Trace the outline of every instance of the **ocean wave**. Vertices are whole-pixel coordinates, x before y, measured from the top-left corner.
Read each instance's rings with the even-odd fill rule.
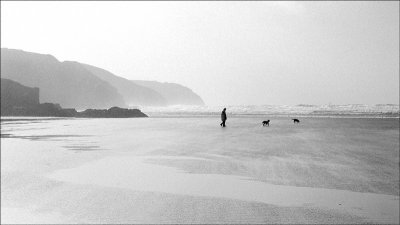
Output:
[[[314,116],[339,116],[376,117],[399,117],[399,105],[393,104],[381,104],[373,105],[357,104],[335,105],[316,105],[301,104],[297,105],[239,105],[217,106],[193,106],[177,105],[165,107],[139,107],[140,110],[148,114],[153,115],[189,115],[193,116],[197,115],[202,116],[200,115],[208,116],[219,115],[223,108],[227,108],[228,114],[241,116],[250,115],[285,115]]]

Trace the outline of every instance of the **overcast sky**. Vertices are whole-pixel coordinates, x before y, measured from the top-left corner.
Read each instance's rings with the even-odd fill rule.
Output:
[[[5,2],[1,1],[1,46],[52,55],[61,61],[68,60],[82,62],[103,68],[119,76],[129,79],[154,80],[164,82],[174,82],[187,86],[200,95],[208,105],[256,104],[367,104],[390,103],[399,104],[399,2],[361,1],[351,2],[303,2],[198,2],[194,1],[182,2],[62,2]]]

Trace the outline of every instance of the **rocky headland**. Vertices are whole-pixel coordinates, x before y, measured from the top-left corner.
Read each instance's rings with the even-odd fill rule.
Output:
[[[133,106],[152,106],[161,107],[173,105],[204,105],[203,100],[189,88],[178,84],[152,81],[129,80],[99,67],[94,66],[73,61],[59,61],[52,55],[29,52],[13,49],[1,48],[1,77],[12,80],[29,87],[38,87],[41,91],[39,98],[41,102],[50,102],[57,103],[66,108],[86,109],[91,108],[110,108],[114,106],[122,107]]]
[[[108,109],[86,109],[85,111],[79,112],[72,108],[62,108],[59,104],[51,103],[39,103],[39,88],[33,88],[22,85],[17,82],[7,79],[1,79],[1,116],[27,116],[50,117],[75,117],[98,118],[121,118],[142,117],[146,117],[148,116],[138,109],[129,109],[117,107],[112,107]]]

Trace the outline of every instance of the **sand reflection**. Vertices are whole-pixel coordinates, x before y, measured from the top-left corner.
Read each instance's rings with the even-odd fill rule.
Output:
[[[140,157],[128,156],[126,157],[110,157],[75,168],[55,171],[47,176],[59,181],[119,188],[125,188],[138,191],[158,192],[185,195],[224,198],[263,203],[286,207],[313,207],[329,209],[364,217],[374,221],[388,223],[399,223],[399,196],[355,192],[344,190],[276,185],[265,183],[246,177],[215,174],[190,174],[175,168],[146,163],[145,160],[153,157]]]

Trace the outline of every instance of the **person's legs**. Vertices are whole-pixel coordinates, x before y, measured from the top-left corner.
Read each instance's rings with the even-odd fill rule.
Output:
[[[222,123],[223,127],[225,127],[225,119]]]

